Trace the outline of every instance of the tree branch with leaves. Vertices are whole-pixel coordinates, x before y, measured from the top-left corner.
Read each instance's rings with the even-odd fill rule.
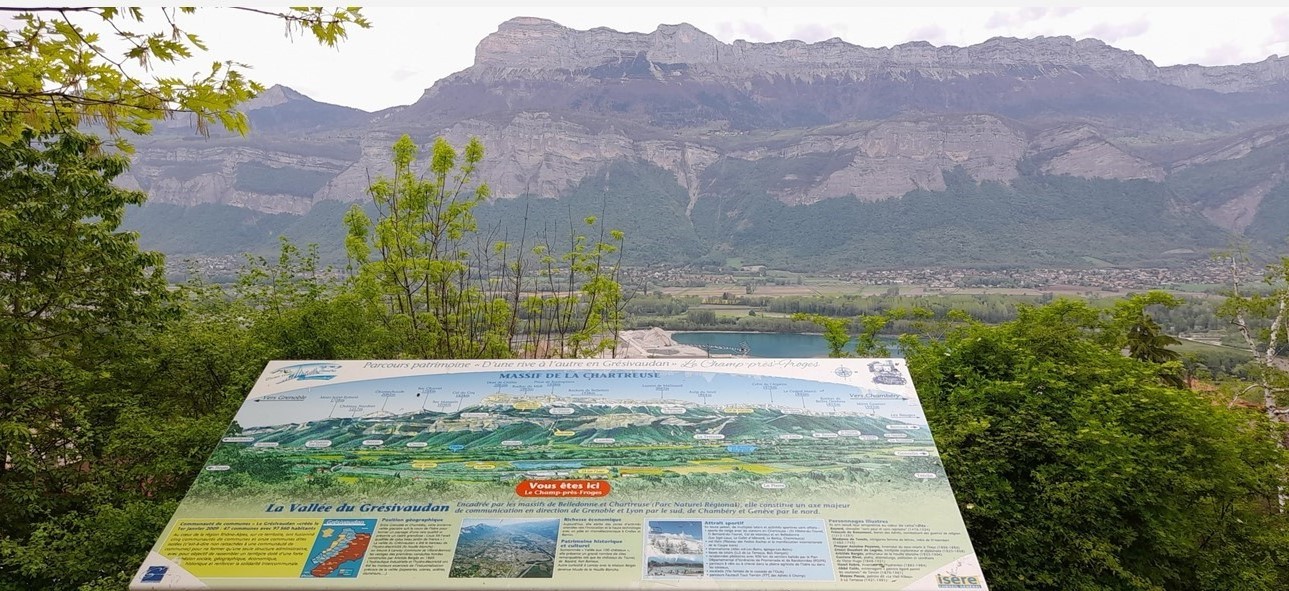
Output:
[[[26,132],[39,134],[77,128],[87,124],[103,125],[121,149],[131,149],[121,132],[150,133],[153,122],[182,113],[192,114],[197,131],[206,135],[213,124],[243,135],[249,130],[248,118],[236,107],[265,88],[245,75],[246,65],[229,60],[215,60],[207,70],[188,79],[151,75],[158,63],[175,64],[192,59],[208,48],[200,38],[183,27],[185,19],[196,18],[197,8],[38,7],[0,8],[0,13],[16,13],[0,32],[0,144],[15,141]],[[351,27],[367,28],[371,25],[358,8],[295,7],[279,11],[254,8],[233,8],[246,13],[282,20],[288,36],[309,35],[322,44],[333,47],[346,38]],[[86,19],[100,25],[126,47],[115,54],[104,48],[105,36],[77,23]],[[159,14],[163,23],[147,23],[149,15]],[[137,74],[130,69],[136,66],[143,74]]]

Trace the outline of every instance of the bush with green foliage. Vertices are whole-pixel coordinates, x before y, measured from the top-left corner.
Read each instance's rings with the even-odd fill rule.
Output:
[[[1278,509],[1276,490],[1286,482],[1287,457],[1277,445],[1280,430],[1257,411],[1231,410],[1199,393],[1167,387],[1160,381],[1157,366],[1124,356],[1107,333],[1115,328],[1085,303],[1060,300],[1041,308],[1022,308],[1016,321],[994,326],[973,323],[953,330],[941,341],[904,340],[907,359],[960,506],[991,587],[1000,591],[1185,590],[1278,590],[1289,588],[1289,517]]]

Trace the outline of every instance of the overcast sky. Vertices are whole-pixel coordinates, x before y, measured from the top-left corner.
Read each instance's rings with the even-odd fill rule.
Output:
[[[1260,61],[1273,54],[1289,55],[1289,8],[1059,7],[791,7],[685,6],[673,0],[662,0],[650,6],[620,7],[586,6],[499,5],[485,1],[481,5],[426,8],[367,7],[364,12],[374,24],[370,30],[355,30],[338,49],[323,48],[302,38],[292,43],[275,20],[225,9],[205,8],[179,22],[180,26],[202,35],[210,50],[195,61],[201,65],[217,59],[233,59],[253,66],[251,77],[267,85],[282,83],[318,100],[372,110],[412,103],[435,81],[472,64],[475,46],[502,22],[514,16],[543,17],[580,30],[603,26],[623,31],[651,32],[660,24],[687,22],[727,43],[739,39],[761,42],[793,39],[814,42],[836,37],[864,47],[883,47],[921,39],[937,45],[971,45],[996,36],[1024,37],[1066,35],[1078,38],[1095,37],[1117,47],[1134,51],[1162,66],[1189,63],[1216,65]],[[190,63],[184,73],[190,74],[197,68]]]

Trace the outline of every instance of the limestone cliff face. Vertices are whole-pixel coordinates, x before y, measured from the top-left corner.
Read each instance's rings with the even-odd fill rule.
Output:
[[[1284,182],[1285,174],[1275,174],[1251,187],[1239,192],[1234,198],[1214,206],[1207,207],[1202,210],[1202,214],[1208,219],[1220,227],[1233,232],[1240,233],[1252,223],[1263,200],[1276,186]]]
[[[601,27],[581,32],[544,19],[523,17],[507,21],[477,46],[475,66],[460,75],[484,80],[518,76],[574,74],[641,55],[652,64],[685,64],[684,72],[697,77],[742,78],[780,75],[807,80],[832,76],[860,79],[879,73],[916,73],[932,79],[961,78],[1018,68],[1059,69],[1089,69],[1117,77],[1220,92],[1236,92],[1289,81],[1289,58],[1271,57],[1261,63],[1216,67],[1190,65],[1159,68],[1144,56],[1112,47],[1096,39],[1076,40],[1068,36],[1021,39],[999,37],[969,47],[935,46],[925,42],[912,42],[888,48],[868,48],[851,44],[836,38],[816,43],[789,41],[773,43],[735,42],[729,45],[687,24],[661,25],[652,33],[624,33]],[[652,71],[659,80],[674,74],[656,66]]]
[[[866,202],[901,196],[912,190],[941,190],[945,188],[943,173],[960,166],[978,181],[1009,181],[1017,176],[1017,164],[1026,148],[1026,131],[997,117],[980,114],[954,117],[942,116],[916,120],[888,121],[858,132],[841,135],[812,134],[797,143],[776,150],[756,149],[733,152],[729,156],[746,160],[756,160],[767,157],[793,158],[806,154],[849,152],[855,154],[848,165],[819,179],[803,191],[779,194],[780,200],[790,204],[805,204],[845,195],[853,195]]]
[[[557,198],[610,163],[621,160],[647,162],[671,172],[690,195],[690,211],[711,187],[703,186],[704,170],[727,159],[754,163],[830,155],[830,165],[805,178],[790,178],[770,192],[784,204],[801,205],[852,195],[865,202],[897,198],[911,191],[945,189],[945,173],[959,168],[976,181],[1009,182],[1024,174],[1070,175],[1083,178],[1160,180],[1189,167],[1240,158],[1289,137],[1289,58],[1272,57],[1259,63],[1219,67],[1157,66],[1143,56],[1087,38],[995,39],[969,47],[935,46],[922,42],[873,49],[842,42],[725,43],[689,25],[662,25],[652,33],[625,33],[603,28],[580,32],[543,19],[515,18],[478,43],[475,65],[435,83],[418,103],[374,114],[318,103],[282,86],[271,88],[247,106],[256,130],[246,139],[180,140],[174,135],[140,140],[132,174],[121,182],[148,190],[153,202],[184,204],[219,203],[269,212],[303,213],[320,200],[362,201],[370,179],[390,172],[390,146],[405,132],[424,145],[441,135],[459,147],[472,135],[483,139],[487,155],[478,173],[500,199],[528,195]],[[1231,229],[1243,228],[1272,185],[1251,188],[1229,202],[1203,204],[1211,220]],[[1171,149],[1187,142],[1210,142],[1211,149]]]
[[[390,133],[372,132],[361,137],[359,141],[359,154],[313,195],[313,200],[364,201],[368,199],[366,190],[371,180],[379,176],[392,174],[392,146],[399,136]]]
[[[480,171],[481,177],[487,180],[494,193],[500,196],[515,196],[526,194],[553,197],[561,195],[588,174],[607,162],[634,155],[633,141],[612,127],[597,133],[577,124],[546,113],[518,113],[507,122],[496,124],[475,120],[463,121],[445,130],[442,135],[455,145],[462,145],[472,136],[483,138],[488,156]]]
[[[529,195],[554,198],[562,195],[584,178],[615,160],[628,159],[651,163],[674,173],[679,184],[697,198],[698,176],[702,169],[719,158],[719,152],[690,142],[661,140],[634,140],[622,131],[611,127],[596,131],[549,113],[519,112],[507,121],[466,120],[416,139],[424,146],[435,136],[442,136],[455,146],[461,147],[472,137],[480,137],[485,145],[485,156],[476,178],[486,181],[495,197],[507,198]],[[354,200],[362,198],[370,178],[391,173],[390,148],[398,137],[388,133],[373,133],[362,138],[362,154],[316,193],[314,199]]]
[[[1164,180],[1164,172],[1160,167],[1142,158],[1133,155],[1103,137],[1091,125],[1081,124],[1046,129],[1037,134],[1030,146],[1028,154],[1041,164],[1039,170],[1048,174],[1065,174],[1086,178]]]
[[[559,197],[589,175],[615,160],[628,159],[650,163],[674,173],[678,183],[697,198],[697,175],[720,157],[719,152],[709,147],[677,140],[632,139],[623,131],[610,127],[597,131],[548,113],[518,113],[509,122],[497,125],[474,120],[460,122],[441,134],[455,145],[462,145],[472,136],[483,138],[488,155],[480,170],[480,177],[486,179],[495,194],[502,197],[512,197],[526,194],[547,197]]]
[[[344,158],[307,155],[280,149],[266,149],[249,145],[229,145],[203,146],[200,141],[189,147],[167,144],[159,146],[142,143],[127,177],[129,184],[147,191],[151,202],[190,205],[209,203],[237,206],[264,212],[301,214],[307,212],[316,201],[314,197],[292,188],[289,192],[266,192],[253,184],[239,181],[239,169],[245,166],[254,166],[260,175],[314,174],[312,176],[333,176],[350,167],[352,162]]]
[[[1264,199],[1278,186],[1289,180],[1289,160],[1283,156],[1289,153],[1289,126],[1261,129],[1218,145],[1202,153],[1172,163],[1169,172],[1183,175],[1197,170],[1201,176],[1206,168],[1219,163],[1246,159],[1262,161],[1262,166],[1251,167],[1240,183],[1227,186],[1218,200],[1206,202],[1201,213],[1215,224],[1231,232],[1241,233],[1252,223]]]

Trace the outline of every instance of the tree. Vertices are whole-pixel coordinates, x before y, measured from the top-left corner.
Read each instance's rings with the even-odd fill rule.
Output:
[[[250,320],[247,329],[251,339],[266,352],[259,366],[271,359],[335,359],[382,358],[399,355],[398,342],[385,329],[380,308],[372,302],[349,290],[335,278],[332,268],[320,268],[316,244],[302,251],[282,236],[279,256],[273,264],[261,256],[249,255],[230,294],[218,291],[214,298],[203,296],[206,301],[229,299],[216,304],[217,314],[208,313],[203,316],[225,316],[232,322]]]
[[[928,309],[920,307],[887,309],[878,313],[860,315],[854,319],[838,318],[820,314],[794,313],[792,319],[798,321],[809,321],[824,329],[824,337],[828,345],[831,357],[890,357],[890,348],[878,339],[878,335],[895,322],[902,322],[910,332],[900,336],[901,344],[905,341],[916,341],[922,338],[939,338],[953,323],[965,321],[969,318],[966,314],[951,310],[940,316]],[[854,335],[855,346],[853,355],[844,351],[844,347],[851,341],[850,328],[856,324],[860,330]]]
[[[0,483],[0,500],[7,509],[0,517],[0,589],[120,589],[139,564],[207,458],[268,359],[384,357],[394,350],[368,305],[351,294],[339,293],[317,266],[313,249],[302,252],[287,242],[275,263],[253,256],[231,288],[193,281],[168,291],[159,283],[164,300],[134,311],[133,321],[114,320],[101,314],[83,318],[87,335],[70,346],[60,340],[40,339],[42,349],[25,353],[17,367],[43,372],[41,383],[14,391],[0,387],[0,394],[14,394],[20,414],[24,404],[59,404],[58,411],[76,419],[75,438],[62,445],[41,445],[63,453],[59,456],[33,454],[30,461],[13,467]],[[9,405],[0,409],[0,417],[22,419],[33,442],[47,420],[43,414],[14,415]],[[60,209],[60,203],[35,202],[17,210]],[[84,286],[89,276],[62,272]],[[249,468],[265,472],[281,468],[262,463]],[[147,295],[138,284],[122,293]],[[67,263],[77,270],[75,255]]]
[[[522,353],[528,356],[584,357],[597,355],[607,350],[616,355],[618,341],[628,300],[617,277],[621,267],[623,231],[608,230],[600,223],[595,242],[577,231],[570,220],[568,249],[557,258],[552,253],[556,252],[552,237],[558,233],[558,228],[545,229],[545,243],[533,248],[538,276],[531,289],[537,292],[523,299],[521,312],[524,318]],[[526,267],[522,258],[506,269],[512,273],[509,280],[516,288],[513,294],[517,301],[524,288]],[[594,215],[582,219],[584,230],[595,230],[598,220]],[[617,256],[611,263],[606,259],[615,252]]]
[[[102,396],[110,396],[98,379],[114,348],[131,337],[133,328],[160,322],[167,293],[160,253],[138,251],[135,234],[115,231],[127,205],[142,203],[144,194],[115,187],[111,181],[127,168],[124,156],[107,154],[99,139],[70,131],[53,138],[39,139],[27,134],[21,142],[0,145],[0,317],[0,441],[0,502],[9,509],[0,514],[0,529],[9,530],[55,508],[67,494],[70,483],[80,479],[80,463],[93,456],[100,444],[96,429]]]
[[[1161,327],[1150,317],[1143,314],[1140,319],[1130,327],[1127,336],[1129,356],[1136,359],[1153,363],[1163,363],[1180,359],[1180,354],[1166,347],[1181,344],[1180,340],[1162,333]]]
[[[1167,309],[1175,308],[1183,303],[1180,299],[1161,291],[1152,291],[1145,294],[1137,294],[1117,302],[1112,312],[1112,330],[1104,331],[1108,338],[1113,339],[1112,346],[1127,350],[1128,357],[1159,366],[1160,379],[1173,387],[1182,387],[1186,385],[1185,369],[1179,364],[1180,354],[1168,347],[1181,344],[1180,340],[1163,333],[1162,327],[1145,311],[1152,306],[1161,306]]]
[[[695,309],[686,311],[686,321],[697,327],[709,326],[716,324],[717,318],[715,310],[707,309]]]
[[[246,132],[246,118],[234,108],[262,88],[241,75],[241,65],[225,62],[188,82],[170,78],[144,80],[129,73],[125,61],[137,60],[146,72],[154,62],[181,62],[203,46],[176,26],[175,18],[193,9],[160,9],[169,26],[161,33],[140,32],[128,23],[142,23],[143,9],[87,8],[0,8],[1,13],[20,13],[0,30],[0,508],[0,589],[119,589],[142,558],[227,423],[228,417],[264,365],[259,350],[247,347],[245,323],[194,319],[167,288],[161,254],[139,250],[135,234],[117,231],[126,206],[142,204],[145,194],[116,187],[111,182],[127,168],[128,159],[78,128],[88,124],[102,125],[126,149],[120,131],[148,132],[151,122],[183,111],[193,114],[200,132],[216,122],[236,132]],[[326,10],[308,8],[279,13],[245,9],[284,19],[289,31],[305,29],[325,44],[343,39],[346,25],[368,26],[356,9]],[[98,37],[73,23],[74,14],[99,19],[131,47],[115,58],[98,46]]]
[[[60,515],[38,525],[27,544],[12,545],[14,570],[27,581],[35,582],[29,586],[16,583],[11,589],[74,589],[78,591],[115,591],[127,588],[134,569],[145,556],[137,549],[149,547],[178,507],[176,502],[162,502],[133,501],[119,506],[107,505],[87,513],[74,512]],[[122,563],[130,559],[134,564],[127,570]],[[0,585],[9,577],[0,574]]]
[[[813,322],[824,330],[823,336],[829,349],[829,357],[837,358],[851,356],[844,349],[851,339],[849,332],[850,320],[845,318],[835,318],[817,314],[796,313],[791,316],[792,320]]]
[[[58,7],[54,8],[0,8],[0,13],[18,13],[0,31],[0,144],[19,140],[28,132],[36,135],[73,129],[85,124],[100,124],[118,140],[121,129],[143,134],[150,132],[152,122],[179,113],[191,113],[198,131],[205,134],[213,122],[241,134],[248,130],[247,116],[236,110],[237,105],[263,90],[263,86],[244,77],[244,65],[225,60],[214,62],[207,73],[194,75],[190,80],[154,76],[148,80],[130,71],[137,64],[146,74],[158,63],[179,63],[207,49],[199,37],[180,28],[184,18],[195,18],[196,8],[156,8],[162,23],[151,27],[144,21],[148,12],[141,8]],[[333,47],[346,37],[349,26],[365,28],[371,26],[358,8],[325,9],[314,7],[297,7],[278,12],[252,8],[233,9],[283,20],[288,34],[307,32],[319,42]],[[118,55],[102,48],[102,38],[73,21],[85,19],[110,29],[127,48]],[[117,145],[128,148],[128,143],[120,140]]]
[[[476,167],[483,157],[483,143],[471,138],[461,155],[442,137],[434,142],[426,175],[415,170],[418,147],[406,134],[393,145],[394,175],[376,179],[368,189],[377,216],[374,221],[356,204],[345,216],[350,280],[356,293],[384,309],[388,331],[402,340],[401,353],[421,358],[474,358],[507,357],[517,353],[542,357],[587,356],[615,346],[623,308],[621,288],[616,279],[618,264],[608,265],[604,257],[620,252],[622,232],[602,229],[598,242],[571,230],[568,250],[559,255],[550,240],[527,249],[527,227],[516,244],[483,236],[471,210],[490,195],[486,183],[475,184]],[[591,216],[583,222],[593,228],[598,220]]]
[[[1205,364],[1204,360],[1200,355],[1193,353],[1189,353],[1182,356],[1180,360],[1183,368],[1183,376],[1186,388],[1193,388],[1197,379],[1202,380],[1214,380],[1214,375],[1212,369]]]
[[[1246,590],[1269,591],[1289,587],[1289,521],[1277,510],[1276,491],[1286,480],[1286,454],[1277,447],[1278,428],[1258,413],[1224,408],[1202,394],[1161,385],[1155,368],[1122,355],[1108,337],[1118,329],[1103,314],[1081,302],[1058,300],[1042,308],[1021,308],[1017,320],[994,326],[971,323],[950,331],[943,340],[907,343],[908,363],[963,516],[992,589],[1007,591],[1131,589]]]

